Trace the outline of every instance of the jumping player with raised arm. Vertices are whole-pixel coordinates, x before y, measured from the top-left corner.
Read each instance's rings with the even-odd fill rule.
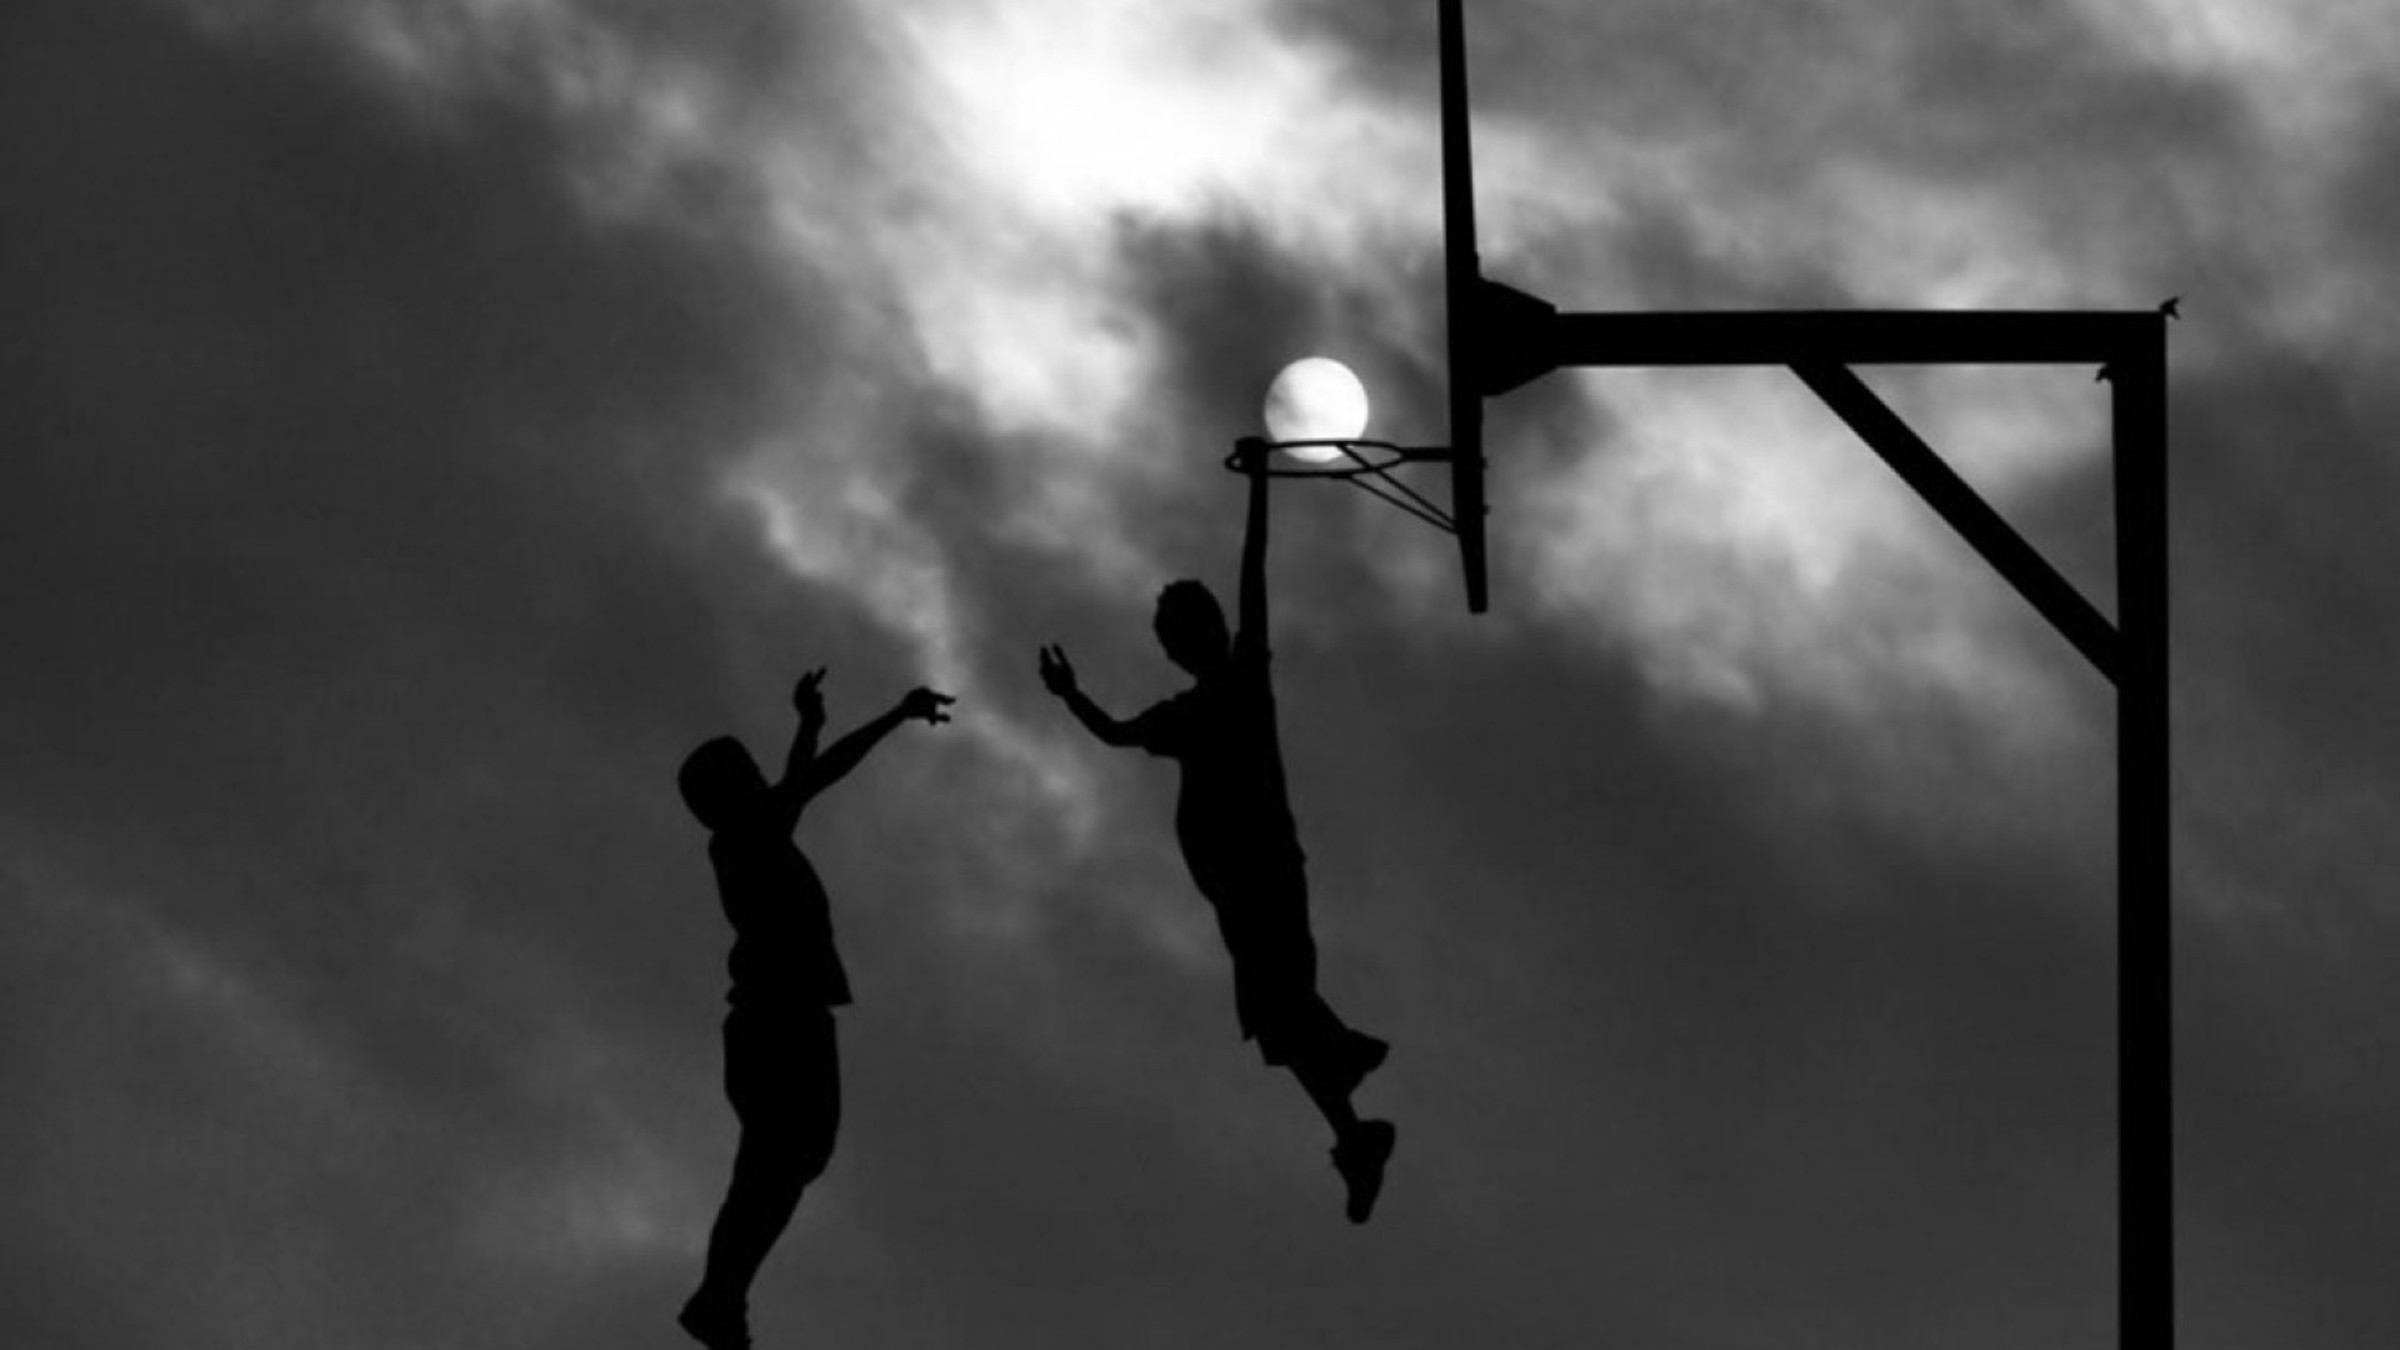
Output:
[[[712,1229],[702,1282],[677,1317],[681,1327],[710,1350],[741,1350],[749,1345],[746,1293],[760,1264],[791,1218],[805,1186],[821,1174],[831,1155],[839,1116],[839,1076],[832,1008],[852,1002],[850,987],[834,944],[827,895],[792,835],[808,802],[851,770],[902,721],[946,722],[950,696],[920,687],[819,754],[816,745],[825,721],[820,668],[801,676],[792,695],[799,722],[782,777],[770,786],[746,748],[733,737],[718,737],[693,750],[679,770],[679,788],[693,815],[710,831],[709,851],[723,909],[736,934],[729,958],[731,985],[723,1028],[724,1088],[741,1128],[728,1191]]]
[[[1165,587],[1157,602],[1153,628],[1169,659],[1195,678],[1195,685],[1124,722],[1110,716],[1082,691],[1066,654],[1055,645],[1041,649],[1038,665],[1043,682],[1101,742],[1176,760],[1182,770],[1175,831],[1196,886],[1214,910],[1233,966],[1237,1015],[1244,1039],[1254,1039],[1266,1064],[1288,1067],[1335,1132],[1334,1164],[1346,1184],[1348,1218],[1363,1223],[1373,1210],[1396,1133],[1390,1122],[1360,1119],[1349,1101],[1358,1084],[1387,1056],[1388,1043],[1345,1026],[1316,989],[1316,953],[1310,926],[1304,857],[1287,797],[1269,665],[1265,568],[1269,484],[1257,464],[1264,447],[1252,441],[1242,447],[1250,485],[1240,581],[1240,626],[1229,638],[1219,602],[1198,580],[1179,580]]]

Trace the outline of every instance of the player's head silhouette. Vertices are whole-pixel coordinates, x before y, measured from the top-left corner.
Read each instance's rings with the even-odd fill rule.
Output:
[[[1170,661],[1197,677],[1206,677],[1226,662],[1232,644],[1224,612],[1213,594],[1198,580],[1184,579],[1169,584],[1160,593],[1154,618],[1154,630]]]
[[[701,744],[682,762],[677,781],[684,800],[698,821],[713,832],[727,828],[764,805],[769,790],[759,766],[743,744],[732,736],[721,736]]]

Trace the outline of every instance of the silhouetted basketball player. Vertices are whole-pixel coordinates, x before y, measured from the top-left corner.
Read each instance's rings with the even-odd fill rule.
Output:
[[[1316,953],[1310,927],[1304,860],[1287,798],[1269,669],[1265,567],[1268,485],[1252,458],[1246,536],[1241,566],[1240,628],[1229,637],[1221,607],[1202,583],[1174,581],[1159,596],[1153,627],[1169,659],[1196,678],[1193,687],[1124,722],[1111,717],[1082,692],[1065,653],[1055,646],[1041,649],[1042,681],[1101,742],[1175,759],[1182,772],[1175,827],[1189,870],[1216,914],[1234,969],[1236,1009],[1244,1039],[1255,1039],[1265,1063],[1289,1068],[1335,1131],[1334,1163],[1348,1187],[1348,1218],[1362,1223],[1372,1211],[1396,1134],[1389,1121],[1360,1121],[1349,1099],[1363,1078],[1383,1061],[1389,1045],[1344,1025],[1316,990]]]
[[[853,1001],[834,943],[826,892],[791,836],[810,799],[846,775],[880,740],[907,718],[943,723],[951,697],[921,687],[820,754],[815,749],[825,720],[818,668],[799,679],[792,698],[800,720],[782,778],[771,786],[741,742],[724,736],[701,745],[683,762],[678,783],[690,810],[711,833],[709,848],[723,909],[736,934],[729,958],[731,985],[723,1028],[724,1088],[741,1127],[728,1191],[712,1229],[703,1280],[677,1317],[680,1326],[711,1350],[738,1350],[749,1345],[746,1293],[760,1264],[792,1216],[804,1187],[822,1173],[832,1151],[839,1115],[838,1065],[832,1008]]]

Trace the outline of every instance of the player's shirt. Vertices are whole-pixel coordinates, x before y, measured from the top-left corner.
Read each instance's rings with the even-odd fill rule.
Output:
[[[1280,755],[1268,654],[1259,646],[1238,642],[1225,670],[1142,712],[1128,724],[1136,744],[1151,754],[1176,760],[1182,773],[1175,827],[1188,864],[1203,894],[1221,907],[1258,891],[1260,879],[1288,877],[1303,864]]]
[[[799,1008],[839,1006],[853,1001],[849,984],[833,940],[828,899],[818,875],[786,831],[768,830],[726,830],[713,835],[709,847],[723,909],[737,936],[728,959],[731,984],[727,1000],[737,1008]]]

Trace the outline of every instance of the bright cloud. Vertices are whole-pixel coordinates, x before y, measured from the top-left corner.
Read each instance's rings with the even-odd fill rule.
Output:
[[[929,682],[971,683],[973,628],[951,544],[908,513],[904,443],[923,430],[923,402],[884,386],[894,355],[912,355],[926,389],[946,392],[1015,466],[988,510],[993,529],[1022,545],[1076,557],[1130,605],[1155,581],[1147,543],[1126,531],[1121,494],[1158,483],[1155,392],[1182,379],[1123,269],[1121,227],[1196,228],[1231,214],[1326,276],[1345,277],[1370,242],[1429,257],[1439,240],[1436,107],[1429,95],[1403,108],[1366,90],[1334,41],[1282,31],[1270,6],[1089,0],[1033,6],[927,0],[858,16],[881,77],[838,156],[810,114],[779,125],[690,61],[631,41],[593,10],[522,0],[405,10],[370,4],[346,11],[361,50],[418,88],[526,65],[569,117],[619,126],[583,173],[608,209],[677,209],[671,196],[643,196],[676,160],[717,161],[760,187],[772,240],[801,279],[840,278],[844,321],[781,437],[740,457],[728,494],[754,510],[773,552],[800,578],[845,590],[914,646]],[[1837,710],[1871,702],[1878,683],[1946,689],[2005,724],[2023,725],[2027,702],[2055,704],[1979,577],[1839,426],[1778,378],[1696,381],[1619,375],[1574,386],[1617,434],[1571,460],[1563,482],[1519,485],[1495,532],[1521,539],[1547,613],[1628,648],[1660,686],[1747,708],[1775,690]],[[1644,81],[1632,120],[1484,112],[1477,125],[1485,263],[1515,280],[1564,251],[1579,270],[1558,280],[1567,307],[1650,292],[1636,255],[1618,248],[1639,204],[1674,203],[1691,254],[1729,278],[1816,274],[1866,302],[1954,307],[2121,301],[2119,278],[2055,247],[2058,223],[2020,178],[1946,175],[1837,137],[1844,118],[1881,118],[1906,72],[1907,44],[1860,35],[1809,57],[1856,59],[1856,77],[1786,107],[1768,90],[1743,94],[1836,149],[1745,152],[1672,107],[1679,90]],[[2002,507],[2059,485],[2107,444],[2086,403],[1998,383],[1944,383],[1908,410]],[[2372,62],[2329,54],[2327,31],[2228,0],[2151,0],[2145,32],[2164,33],[2157,60],[2283,90],[2296,63],[2334,60],[2311,128],[2326,127],[2372,77]],[[963,721],[995,759],[1030,775],[1080,836],[1096,808],[1069,748],[980,708]],[[1395,550],[1387,579],[1401,604],[1421,588],[1423,550]]]
[[[1542,539],[1540,597],[1545,605],[1626,637],[1643,669],[1662,687],[1743,709],[1757,710],[1778,694],[1871,718],[1897,691],[1947,689],[2019,726],[2037,708],[2054,728],[2065,710],[2032,663],[1992,637],[1999,583],[1968,571],[1979,567],[1848,431],[1782,371],[1738,374],[1617,374],[1585,381],[1591,396],[1605,400],[1622,431],[1584,457],[1569,478],[1523,500],[1527,529]]]

